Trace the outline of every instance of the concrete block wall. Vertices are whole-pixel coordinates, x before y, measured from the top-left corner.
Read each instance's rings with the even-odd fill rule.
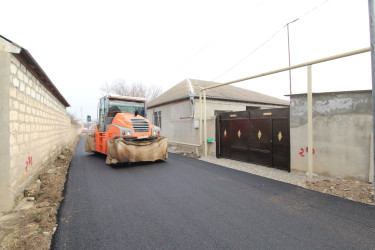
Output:
[[[313,173],[325,176],[354,179],[366,182],[369,182],[370,160],[372,157],[370,150],[370,143],[372,128],[372,95],[371,90],[367,91],[357,91],[330,93],[323,93],[313,94]],[[299,172],[307,172],[307,151],[312,149],[307,148],[307,99],[306,95],[291,95],[290,118],[291,152],[291,170]]]
[[[37,176],[43,168],[50,165],[62,151],[65,146],[73,141],[80,132],[80,128],[73,127],[67,114],[65,106],[46,89],[34,75],[11,53],[2,53],[5,68],[4,75],[9,74],[8,83],[5,76],[0,84],[8,84],[9,93],[1,93],[2,97],[8,98],[9,141],[8,145],[9,163],[6,171],[7,179],[5,194],[0,190],[0,211],[11,209],[14,201],[22,192],[27,184]],[[4,186],[3,180],[0,179],[0,185]]]

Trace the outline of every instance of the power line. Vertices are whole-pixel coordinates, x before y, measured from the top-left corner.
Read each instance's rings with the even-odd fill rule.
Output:
[[[182,67],[194,58],[208,47],[218,38],[215,38],[213,39],[209,42],[206,44],[190,57],[187,59],[173,70],[171,71],[175,71],[181,68]]]
[[[306,16],[312,12],[319,8],[323,5],[327,3],[327,2],[331,0],[327,0],[323,2],[315,7],[308,11],[304,14],[295,20],[291,22],[289,22],[289,24],[294,22]]]
[[[218,76],[214,79],[211,81],[214,81],[224,75],[232,70],[239,65],[245,60],[259,49],[262,47],[275,37],[277,34],[283,30],[285,26],[282,27],[282,28],[277,31],[273,34],[272,34],[270,38],[269,38],[259,46],[253,50],[239,61],[233,66]]]
[[[235,68],[248,58],[250,56],[265,45],[271,40],[279,33],[288,25],[297,21],[302,18],[306,16],[320,7],[329,1],[331,0],[327,0],[323,2],[305,13],[296,19],[286,24],[281,28],[272,34],[269,38],[248,54],[237,62],[234,66],[230,67],[229,69],[222,73],[218,76],[211,81],[214,81],[221,77]]]

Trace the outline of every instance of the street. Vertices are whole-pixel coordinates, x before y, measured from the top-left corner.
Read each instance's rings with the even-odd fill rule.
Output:
[[[59,212],[58,227],[52,242],[52,249],[375,249],[375,207],[308,190],[288,184],[170,153],[168,160],[151,163],[140,163],[115,167],[105,165],[105,156],[98,156],[84,152],[84,136],[79,142],[69,170],[63,202]]]

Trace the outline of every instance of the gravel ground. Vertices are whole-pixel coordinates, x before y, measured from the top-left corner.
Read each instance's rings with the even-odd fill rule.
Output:
[[[273,168],[254,164],[250,163],[221,158],[219,159],[212,156],[202,157],[198,159],[219,165],[238,170],[272,179],[287,183],[288,183],[306,188],[307,175],[304,173],[292,172],[288,173],[287,171],[280,170]],[[330,181],[336,180],[333,178],[326,177],[322,176],[319,176],[314,174],[313,181],[332,180]]]
[[[289,173],[286,171],[281,170],[265,166],[258,165],[246,162],[237,161],[223,158],[217,158],[213,156],[209,156],[205,157],[198,155],[194,153],[189,153],[180,151],[173,147],[169,148],[169,152],[174,153],[181,154],[185,156],[192,157],[201,160],[219,165],[230,168],[264,177],[299,186],[306,188],[307,175],[304,173],[293,172]],[[313,174],[313,181],[318,181],[329,180],[333,181],[335,178],[326,177]]]

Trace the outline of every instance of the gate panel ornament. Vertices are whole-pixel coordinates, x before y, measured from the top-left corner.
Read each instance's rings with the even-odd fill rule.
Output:
[[[224,137],[228,136],[227,135],[227,132],[225,128],[224,133]]]
[[[261,131],[259,129],[257,136],[258,134],[258,139],[260,140],[262,135]]]
[[[279,131],[278,136],[279,143],[281,141],[283,136],[282,135],[281,131]]]
[[[242,137],[241,136],[241,131],[239,129],[238,134],[238,138]]]

